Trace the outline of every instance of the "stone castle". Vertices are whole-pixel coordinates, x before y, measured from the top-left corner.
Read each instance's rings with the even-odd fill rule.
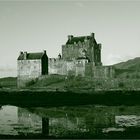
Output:
[[[114,70],[112,66],[103,66],[101,60],[101,44],[98,44],[95,39],[94,33],[90,33],[92,34],[89,36],[85,36],[75,37],[71,35],[68,36],[68,39],[65,45],[62,45],[62,56],[60,53],[57,58],[48,58],[46,51],[45,51],[41,53],[33,53],[21,52],[17,60],[18,62],[18,85],[19,87],[24,86],[26,85],[24,84],[31,80],[39,77],[43,75],[49,75],[53,74],[64,75],[71,75],[78,76],[78,75],[96,78],[113,78],[114,74]]]

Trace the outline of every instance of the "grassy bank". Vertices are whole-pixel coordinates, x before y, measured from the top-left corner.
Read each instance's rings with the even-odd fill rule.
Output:
[[[95,90],[137,90],[135,89],[139,90],[140,88],[140,79],[129,79],[123,78],[105,79],[95,79],[90,77],[86,77],[76,76],[78,77],[70,76],[66,76],[68,77],[57,75],[51,75],[47,76],[41,77],[37,79],[35,79],[37,80],[31,83],[30,81],[29,85],[27,82],[27,86],[26,88],[32,89],[36,89],[40,88],[45,89],[60,90],[60,91],[64,90],[71,91],[77,91],[84,90],[88,92],[91,92]]]
[[[17,78],[15,77],[8,77],[4,78],[0,78],[0,89],[3,88],[16,88],[17,86],[16,87],[17,83]]]
[[[51,75],[46,75],[30,81],[26,83],[26,87],[22,88],[23,89],[39,90],[39,89],[44,91],[58,91],[77,92],[84,92],[93,93],[93,91],[98,90],[120,90],[140,90],[140,79],[130,79],[122,78],[104,79],[96,79],[89,77],[83,77],[79,76],[75,77],[73,76],[69,76]],[[6,78],[1,78],[0,81],[0,89],[5,89],[7,88],[20,90],[22,89],[18,89],[16,85],[17,85],[17,78],[12,77],[8,77]]]

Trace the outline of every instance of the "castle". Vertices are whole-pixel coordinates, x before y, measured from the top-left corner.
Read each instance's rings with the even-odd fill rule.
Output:
[[[78,75],[96,78],[112,78],[114,75],[114,70],[112,66],[102,66],[101,57],[101,44],[98,44],[95,39],[94,33],[90,33],[92,34],[89,36],[85,36],[75,37],[71,35],[68,36],[68,39],[65,45],[62,45],[62,56],[60,53],[57,58],[48,58],[46,51],[45,51],[41,53],[33,53],[21,52],[17,60],[18,62],[18,86],[20,87],[25,86],[26,82],[39,77],[43,75],[49,75],[53,74],[64,75],[71,75],[78,76]]]

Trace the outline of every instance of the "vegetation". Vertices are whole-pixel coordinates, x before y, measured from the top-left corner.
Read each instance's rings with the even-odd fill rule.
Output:
[[[29,87],[35,84],[38,80],[38,78],[34,79],[33,79],[29,81],[26,83],[26,87]]]
[[[114,66],[116,70],[115,69],[116,77],[119,78],[134,79],[139,79],[140,77],[140,57],[137,57],[137,58],[129,60],[128,61],[119,63],[114,65]]]
[[[4,78],[1,78],[0,81],[0,88],[15,88],[17,83],[17,78],[15,77],[8,77]]]
[[[139,90],[140,88],[140,79],[136,78],[123,78],[105,79],[97,79],[85,77],[77,76],[78,77],[72,76],[67,76],[53,75],[49,75],[47,76],[38,78],[34,80],[32,80],[26,83],[26,87],[24,88],[33,89],[51,90],[56,91],[61,91],[65,90],[68,91],[83,92],[81,91],[91,92],[95,90]],[[1,78],[0,81],[0,88],[16,88],[17,79],[15,78]]]
[[[97,79],[86,77],[76,76],[64,76],[54,75],[50,75],[38,79],[34,84],[33,80],[28,88],[32,88],[52,90],[63,91],[61,90],[80,92],[84,91],[89,92],[91,92],[95,90],[137,90],[135,89],[139,90],[140,88],[140,79],[136,79],[127,78],[129,79],[124,78],[120,78],[104,79]]]

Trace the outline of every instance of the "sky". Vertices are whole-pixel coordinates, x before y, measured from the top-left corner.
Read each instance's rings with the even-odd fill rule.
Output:
[[[85,0],[69,0],[65,1],[55,0],[57,1],[51,0],[0,0],[0,76],[16,76],[17,62],[17,58],[20,52],[20,51],[35,52],[41,52],[46,49],[48,57],[57,57],[60,52],[61,54],[61,46],[66,43],[68,35],[83,36],[90,35],[92,32],[95,33],[95,38],[97,42],[102,44],[102,61],[104,65],[111,65],[119,62],[128,60],[140,56],[140,0],[89,0],[91,1]]]

